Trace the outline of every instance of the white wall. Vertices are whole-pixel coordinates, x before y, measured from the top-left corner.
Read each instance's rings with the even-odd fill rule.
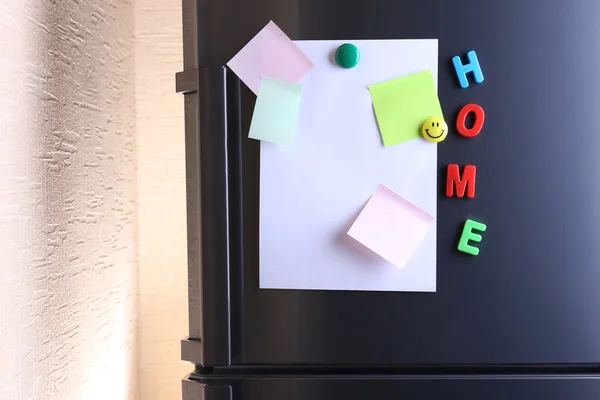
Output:
[[[181,0],[135,0],[135,24],[136,118],[138,174],[140,292],[140,392],[142,400],[181,400],[181,378],[193,370],[193,365],[180,360],[180,342],[187,334],[187,272],[185,194],[185,180],[183,94],[175,94],[175,73],[182,70],[182,21]]]
[[[136,184],[134,128],[133,58],[132,54],[133,8],[128,0],[2,0],[0,4],[0,400],[137,399],[136,302],[137,279],[136,212],[135,202]]]
[[[181,2],[177,0],[39,0],[3,0],[0,9],[0,400],[181,399],[180,380],[193,366],[180,360],[179,341],[187,334],[187,303],[183,97],[174,92],[174,73],[182,69],[181,44]]]

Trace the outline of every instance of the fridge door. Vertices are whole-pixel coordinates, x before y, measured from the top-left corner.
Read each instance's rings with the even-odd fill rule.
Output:
[[[184,359],[203,365],[263,365],[267,364],[354,365],[530,364],[600,363],[600,247],[594,243],[600,235],[600,141],[598,114],[600,107],[600,48],[594,40],[600,36],[600,3],[596,0],[507,0],[498,2],[423,0],[296,0],[292,2],[259,0],[184,1],[186,69],[178,78],[178,86],[186,95],[190,297],[190,340],[185,342]],[[275,290],[259,290],[259,142],[246,138],[256,97],[222,66],[271,19],[294,39],[439,38],[439,96],[450,124],[454,123],[456,111],[466,103],[485,104],[485,132],[473,141],[462,139],[454,132],[438,147],[439,185],[444,185],[446,165],[472,163],[478,167],[477,197],[471,200],[446,198],[440,188],[437,217],[437,293],[417,293]],[[476,48],[485,67],[485,83],[462,90],[458,87],[450,58]],[[484,216],[487,227],[481,253],[474,258],[455,251],[463,221],[470,216]]]
[[[200,382],[189,379],[183,380],[183,400],[283,400],[338,400],[387,400],[391,399],[414,400],[437,400],[442,399],[483,400],[597,400],[600,395],[600,380],[598,376],[561,376],[527,377],[512,376],[482,377],[380,377],[376,378],[355,376],[356,377],[313,377],[309,378],[295,377],[254,377],[235,379],[211,379]]]

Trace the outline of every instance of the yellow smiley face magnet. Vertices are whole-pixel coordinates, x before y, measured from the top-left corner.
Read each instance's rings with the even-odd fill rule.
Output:
[[[431,142],[441,142],[447,137],[448,127],[442,118],[437,117],[433,117],[425,121],[421,129],[421,133],[423,137],[427,140]]]

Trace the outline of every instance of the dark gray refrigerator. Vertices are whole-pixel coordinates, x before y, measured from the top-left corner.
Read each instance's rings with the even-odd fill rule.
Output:
[[[600,23],[600,2],[593,0],[479,0],[292,0],[183,0],[184,69],[176,75],[177,90],[185,100],[189,285],[189,337],[182,341],[182,359],[193,363],[194,369],[183,381],[183,399],[232,400],[432,399],[493,400],[595,400],[600,399],[600,171]],[[451,131],[437,152],[439,195],[437,199],[437,290],[433,293],[259,289],[260,143],[247,137],[256,97],[225,64],[271,19],[293,40],[438,39],[438,95]],[[444,196],[447,164],[477,164],[477,197],[467,202]],[[468,102],[485,105],[485,134],[467,142],[453,127],[459,109]],[[453,69],[452,58],[475,48],[485,71],[485,82],[462,90]],[[465,218],[484,218],[488,227],[476,258],[455,249]]]

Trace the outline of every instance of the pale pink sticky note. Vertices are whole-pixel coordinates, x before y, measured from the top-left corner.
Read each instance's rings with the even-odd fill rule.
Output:
[[[238,52],[227,64],[246,85],[257,95],[261,76],[296,83],[313,68],[313,64],[304,54],[274,22],[272,20]]]
[[[347,233],[352,237],[379,255],[399,268],[403,268],[425,236],[432,222],[434,217],[383,185],[379,185],[374,193],[360,214]]]

